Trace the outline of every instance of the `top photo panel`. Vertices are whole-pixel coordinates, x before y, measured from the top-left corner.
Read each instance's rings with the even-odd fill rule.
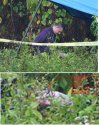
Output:
[[[85,0],[81,1],[77,0],[22,0],[24,1],[16,0],[1,0],[0,3],[0,72],[98,72],[98,0]]]

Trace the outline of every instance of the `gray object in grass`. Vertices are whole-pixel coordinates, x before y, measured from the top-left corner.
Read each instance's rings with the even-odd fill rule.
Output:
[[[63,106],[66,105],[73,105],[73,103],[68,95],[62,93],[57,91],[51,91],[48,93],[46,93],[46,90],[44,90],[40,92],[37,98],[39,104],[44,105],[50,105],[53,103],[51,102],[58,101],[61,103],[59,104]]]
[[[60,52],[59,54],[59,58],[65,58],[69,55],[68,54]]]

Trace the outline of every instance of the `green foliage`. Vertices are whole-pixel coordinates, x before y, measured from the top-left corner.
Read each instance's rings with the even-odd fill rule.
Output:
[[[0,7],[1,9],[4,8],[4,7],[5,6],[5,9],[6,8],[7,5],[8,6],[9,6],[12,12],[17,14],[21,17],[22,17],[27,14],[29,13],[25,11],[27,11],[27,9],[24,3],[20,1],[18,2],[12,1],[14,0],[8,0],[10,1],[6,0],[2,0],[7,3],[6,4],[6,6],[3,4],[5,3],[3,3]],[[7,14],[12,14],[10,12]]]
[[[26,1],[25,0],[21,1],[23,0],[20,1],[16,0],[18,1],[14,0],[1,0],[0,3],[0,25],[1,23],[0,37],[10,39],[18,39],[18,40],[22,38],[22,33],[25,29],[28,22],[28,17],[29,13],[28,13],[26,5]]]
[[[36,18],[35,16],[35,20],[32,25],[32,29],[36,29],[36,33],[35,31],[32,33],[36,35],[32,37],[34,38],[32,39],[35,39],[35,37],[41,28],[47,26],[45,27],[50,26],[51,26],[58,23],[64,23],[66,25],[71,25],[72,21],[72,17],[70,16],[66,10],[62,9],[51,2],[44,0],[43,0],[42,4],[40,8],[37,13]],[[36,1],[32,0],[28,0],[26,1],[27,3],[27,7],[31,15],[33,15],[35,11],[38,4],[38,2],[39,0]],[[57,41],[58,43],[60,39],[57,39]]]
[[[0,9],[1,15],[3,13],[4,9],[7,9],[7,7],[10,7],[10,11],[7,11],[6,15],[7,13],[7,17],[8,19],[11,18],[12,15],[10,14],[15,13],[20,17],[24,17],[23,16],[28,14],[26,6],[24,3],[25,2],[18,1],[20,2],[16,2],[12,0],[7,1],[9,0],[3,0],[2,4],[0,5]]]
[[[71,86],[71,84],[73,81],[73,79],[70,79],[70,76],[73,76],[70,74],[65,75],[67,74],[59,74],[55,80],[55,83],[53,83],[53,87],[55,90],[60,91],[66,94],[67,94]]]
[[[94,16],[93,17],[93,21],[90,28],[92,33],[96,38],[97,40],[98,36],[98,17]]]
[[[64,25],[64,34],[63,32],[60,39],[60,37],[56,37],[56,42],[63,42],[66,40],[68,40],[73,41],[74,37],[77,41],[82,40],[84,40],[87,35],[86,33],[86,24],[83,23],[83,20],[81,20],[77,19],[82,24],[80,25],[74,26],[75,24],[75,20],[76,18],[73,17],[65,10],[49,1],[43,0],[43,1],[36,15],[32,25],[27,36],[28,40],[30,41],[34,40],[37,35],[41,30],[42,29],[48,26],[51,26],[57,23],[63,23]],[[0,24],[2,24],[3,30],[1,30],[1,37],[12,39],[22,39],[22,36],[23,32],[27,26],[27,25],[32,18],[38,5],[40,1],[38,0],[15,1],[11,0],[2,0],[1,4],[0,5]],[[97,35],[97,23],[96,18],[93,22],[91,27],[92,33],[96,38]],[[81,39],[80,36],[78,39],[77,35],[78,36],[76,32],[80,32],[79,31],[82,33],[83,30],[84,34],[80,34],[78,35],[81,35]],[[11,32],[9,31],[9,27],[11,26]],[[18,30],[17,34],[13,34],[16,33],[16,30]],[[78,30],[74,29],[77,27]],[[72,34],[72,39],[71,36],[71,32]],[[85,29],[83,27],[84,25]],[[10,34],[8,33],[10,32]],[[84,35],[85,33],[86,35]]]
[[[56,107],[54,104],[50,110],[47,110],[51,112],[47,114],[49,115],[46,118],[45,117],[44,123],[49,122],[47,123],[54,124],[78,124],[85,121],[86,120],[82,118],[85,116],[89,117],[86,119],[91,119],[87,121],[90,123],[91,123],[94,121],[92,120],[93,118],[94,113],[95,113],[96,109],[95,108],[96,106],[95,104],[94,108],[95,110],[94,110],[93,110],[92,106],[93,108],[92,104],[91,106],[88,106],[86,102],[90,99],[90,95],[89,94],[86,98],[86,95],[76,95],[72,96],[73,99],[72,100],[74,101],[74,105],[72,106],[63,106],[65,107],[59,106],[59,105],[58,103]],[[96,96],[94,96],[96,97],[92,96],[92,99],[97,98]],[[78,121],[76,120],[77,118],[78,116],[80,120]],[[81,114],[80,116],[81,112],[85,113],[82,116]],[[50,115],[53,114],[52,117]],[[93,112],[91,112],[92,110]],[[89,111],[89,115],[88,113]],[[89,108],[90,107],[90,110]],[[94,122],[95,123],[95,120]]]
[[[36,100],[36,95],[37,91],[39,91],[43,90],[50,80],[54,78],[58,75],[65,76],[67,76],[67,74],[40,74],[36,73],[31,74],[27,73],[28,74],[16,73],[11,73],[9,74],[5,73],[1,73],[1,78],[4,79],[8,79],[8,81],[5,85],[4,96],[5,94],[4,98],[1,98],[1,102],[2,106],[5,106],[5,111],[3,108],[1,111],[1,123],[4,124],[82,124],[86,122],[90,124],[94,124],[99,123],[99,105],[98,107],[99,101],[99,97],[96,95],[91,94],[89,95],[77,94],[79,95],[71,95],[71,100],[73,101],[73,105],[66,105],[62,106],[58,100],[54,101],[53,102],[51,106],[45,107],[40,109],[40,108]],[[11,85],[13,78],[17,78],[17,86],[14,84]],[[7,94],[10,89],[11,95],[12,96],[7,96]],[[17,93],[13,90],[17,89]],[[27,86],[31,86],[31,88],[30,88]],[[72,74],[68,74],[68,76],[70,75]]]
[[[9,71],[18,72],[47,72],[45,71],[52,72],[87,72],[96,72],[97,70],[97,51],[94,53],[89,53],[82,47],[78,49],[79,48],[76,48],[71,52],[66,48],[65,49],[66,53],[65,54],[66,56],[62,58],[59,58],[59,53],[63,52],[64,54],[64,50],[60,49],[62,48],[51,47],[51,54],[49,55],[46,53],[41,54],[39,55],[33,56],[31,51],[30,47],[24,46],[22,46],[20,53],[16,58],[16,51],[13,49],[4,49],[0,51],[0,71],[5,72]],[[66,50],[67,49],[67,52]]]
[[[29,13],[25,11],[27,11],[25,4],[22,4],[24,3],[20,1],[16,4],[10,3],[10,5],[12,8],[13,12],[17,13],[20,17],[22,17],[27,14]]]
[[[26,0],[27,7],[28,11],[29,9],[31,13],[34,13],[36,8],[38,4],[38,0],[34,1],[36,0]]]
[[[34,84],[35,84],[35,80],[29,81],[29,84],[27,82],[27,78],[26,80],[25,75],[21,74],[16,74],[10,73],[12,74],[4,74],[0,76],[3,78],[4,80],[4,78],[8,79],[8,83],[5,84],[6,89],[5,89],[4,93],[5,95],[3,99],[2,97],[1,104],[4,105],[5,105],[5,111],[2,110],[2,118],[1,120],[2,124],[16,124],[14,123],[19,124],[19,123],[23,124],[30,124],[39,123],[39,120],[42,120],[42,116],[40,112],[37,110],[38,104],[35,100],[35,95],[34,93],[30,94],[29,93],[30,92],[30,88],[29,90],[28,85]],[[17,78],[18,79],[18,83],[16,83],[16,87],[12,82],[12,86],[11,84],[11,80],[13,80],[13,78]],[[8,96],[7,95],[8,91],[10,91],[11,95],[10,97]],[[17,90],[17,94],[16,92],[15,90]],[[29,96],[27,95],[29,94]],[[38,123],[37,121],[38,119]]]

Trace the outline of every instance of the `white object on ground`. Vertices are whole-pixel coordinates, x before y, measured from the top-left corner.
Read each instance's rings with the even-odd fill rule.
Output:
[[[69,96],[64,94],[57,91],[51,91],[47,94],[46,92],[45,94],[43,90],[42,94],[43,92],[42,96],[37,97],[39,104],[44,105],[51,105],[51,101],[47,98],[51,97],[52,99],[52,101],[59,100],[60,104],[63,105],[68,105],[66,104],[71,105],[73,105],[73,102],[71,101]]]
[[[59,53],[59,58],[64,58],[68,56],[68,54],[64,53],[60,52],[62,53]]]

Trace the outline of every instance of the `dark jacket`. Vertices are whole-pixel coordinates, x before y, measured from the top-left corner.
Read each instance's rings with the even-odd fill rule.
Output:
[[[43,29],[42,32],[41,31],[33,42],[38,43],[53,43],[55,38],[55,35],[53,31],[52,27],[50,27]],[[50,52],[49,47],[45,46],[33,46],[34,52],[36,54],[46,52],[50,53],[48,52]]]

